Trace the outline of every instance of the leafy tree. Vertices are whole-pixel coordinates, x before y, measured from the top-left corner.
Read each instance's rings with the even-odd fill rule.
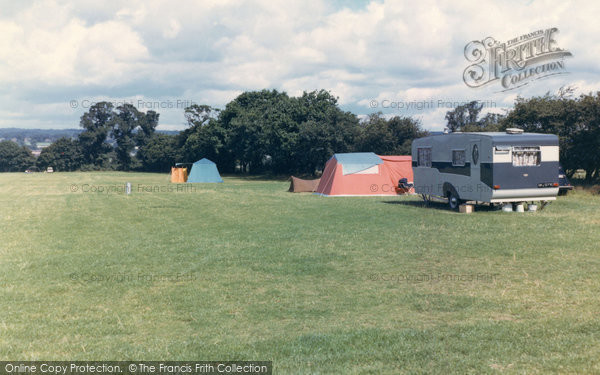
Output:
[[[11,141],[0,141],[0,172],[22,172],[35,164],[35,159],[29,149],[24,146],[20,146],[16,143]]]
[[[214,121],[207,125],[202,127],[198,126],[193,128],[186,134],[187,138],[183,139],[183,145],[180,154],[183,161],[192,162],[203,158],[207,158],[216,162],[223,166],[230,165],[229,172],[233,172],[233,161],[227,150],[223,147],[226,137],[226,132],[220,126],[218,122]]]
[[[145,115],[130,104],[125,104],[118,107],[117,112],[111,125],[112,130],[111,134],[116,142],[115,150],[119,167],[122,170],[131,170],[133,165],[132,160],[132,152],[136,145],[134,137],[134,130],[141,124],[145,122]]]
[[[45,169],[51,165],[55,171],[74,171],[80,168],[83,162],[83,152],[79,141],[64,137],[59,139],[41,151],[41,153],[36,162],[36,165],[41,169]]]
[[[167,172],[178,160],[179,152],[177,146],[177,136],[162,134],[155,134],[145,145],[141,146],[137,154],[137,156],[141,162],[142,170],[153,172]]]
[[[447,112],[445,118],[446,118],[449,131],[454,132],[462,131],[465,126],[473,124],[477,122],[477,118],[484,105],[476,101],[472,101],[468,103],[457,107],[453,110]]]
[[[488,113],[474,123],[465,125],[462,131],[467,132],[494,132],[501,131],[503,127],[503,121],[505,116],[500,114],[494,113]]]
[[[396,145],[392,135],[391,129],[389,128],[387,120],[383,117],[381,112],[369,115],[366,120],[361,121],[362,130],[356,146],[356,150],[362,152],[374,152],[378,154],[388,154],[394,149]]]
[[[85,129],[79,136],[79,141],[83,154],[84,163],[81,169],[104,169],[113,167],[112,156],[116,157],[116,166],[123,171],[137,168],[137,160],[134,156],[136,148],[140,148],[149,142],[154,135],[160,115],[154,111],[140,112],[132,104],[124,104],[115,109],[111,103],[105,102],[100,102],[91,107],[81,118],[80,126]],[[114,149],[110,142],[115,144]]]
[[[220,124],[227,134],[227,141],[225,145],[225,153],[233,156],[243,171],[251,171],[251,173],[261,173],[274,170],[280,171],[289,160],[289,141],[297,131],[297,124],[293,119],[293,100],[287,94],[276,91],[263,90],[254,92],[245,92],[228,104],[219,117]],[[272,161],[272,165],[266,165],[267,161]]]
[[[100,102],[93,105],[81,118],[80,125],[84,130],[79,136],[79,141],[83,151],[84,162],[93,168],[100,168],[107,167],[110,161],[108,155],[112,148],[106,141],[114,121],[115,114],[113,110],[113,105],[108,102]]]
[[[517,97],[514,107],[503,121],[503,127],[517,127],[529,132],[557,134],[559,138],[560,152],[560,160],[567,173],[571,175],[578,168],[583,168],[593,173],[594,167],[585,162],[590,159],[586,154],[592,150],[589,145],[585,147],[585,139],[588,134],[582,115],[580,100],[561,97],[547,93],[546,95],[527,99]]]
[[[453,110],[447,112],[445,118],[447,122],[448,130],[452,132],[466,132],[499,131],[501,127],[501,121],[504,117],[500,114],[488,113],[482,118],[479,117],[484,104],[477,101],[471,101],[471,102],[458,106]]]
[[[202,105],[194,104],[190,106],[185,108],[185,112],[184,114],[189,127],[197,126],[201,127],[207,125],[210,121],[215,120],[218,115],[220,110],[207,105]]]
[[[325,163],[334,153],[351,152],[360,133],[358,118],[353,113],[343,111],[337,106],[338,99],[326,90],[304,92],[302,96],[295,99],[299,104],[300,111],[296,121],[299,122],[298,129],[298,134],[294,143],[290,144],[288,171],[313,174],[317,168],[323,167]]]
[[[337,105],[337,99],[324,90],[305,93],[299,98],[290,97],[286,94],[275,90],[263,90],[243,93],[227,105],[225,109],[219,112],[208,106],[192,106],[185,111],[190,128],[181,133],[179,143],[186,157],[208,157],[215,161],[223,171],[230,172],[235,170],[236,164],[243,171],[253,173],[314,173],[316,168],[323,165],[333,153],[351,151],[359,130],[356,116],[348,112],[341,111]]]
[[[146,144],[154,137],[156,128],[159,122],[159,115],[156,111],[148,110],[138,124],[137,131],[134,137],[135,142],[137,147],[141,148]]]
[[[181,161],[192,162],[205,157],[216,162],[223,172],[233,172],[234,168],[234,161],[231,156],[224,147],[227,135],[217,118],[219,110],[206,105],[193,105],[185,109],[185,116],[189,127],[178,135],[176,144],[179,151],[178,156]]]
[[[579,123],[573,124],[568,122],[564,124],[564,133],[569,133],[572,137],[563,140],[562,144],[565,149],[565,168],[569,168],[572,172],[577,168],[583,168],[586,172],[586,179],[588,182],[600,180],[600,138],[600,91],[593,95],[581,95],[578,101],[578,111],[581,117]],[[569,111],[568,116],[574,116],[571,112],[573,108],[565,108],[564,111]]]
[[[427,135],[426,131],[422,130],[420,123],[412,118],[396,116],[388,120],[383,117],[381,113],[376,113],[368,116],[368,118],[362,122],[362,129],[360,137],[356,147],[358,151],[369,152],[374,152],[381,155],[410,155],[412,140]]]
[[[410,155],[411,151],[412,141],[417,138],[423,137],[428,135],[427,131],[422,129],[421,122],[410,117],[404,117],[396,116],[388,120],[388,126],[390,129],[396,146],[392,149],[391,154],[396,155]]]

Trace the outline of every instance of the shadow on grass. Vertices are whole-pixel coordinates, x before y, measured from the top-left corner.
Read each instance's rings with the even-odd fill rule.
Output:
[[[250,181],[278,181],[280,182],[291,181],[290,176],[288,175],[258,175],[236,174],[221,174],[222,177],[233,178],[241,180]]]
[[[574,179],[574,178],[570,180],[570,181],[575,190],[577,190],[589,192],[593,194],[600,194],[600,185],[596,182],[592,182],[586,181],[583,179]]]
[[[446,211],[451,212],[447,204],[440,202],[432,202],[427,205],[424,201],[414,200],[390,200],[388,201],[382,201],[382,203],[396,205],[401,205],[405,206],[416,207],[426,209],[433,209]]]
[[[422,201],[414,200],[407,201],[405,200],[396,200],[392,201],[382,201],[382,203],[388,204],[401,205],[426,209],[431,209],[444,211],[449,212],[458,212],[450,209],[447,203],[433,201],[428,204]],[[489,212],[498,211],[498,208],[494,207],[490,205],[476,205],[473,211],[480,212]]]

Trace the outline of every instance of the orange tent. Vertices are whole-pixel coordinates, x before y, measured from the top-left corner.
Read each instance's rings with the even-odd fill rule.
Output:
[[[171,170],[171,183],[185,183],[187,179],[187,168],[176,167],[172,167]]]
[[[412,160],[411,156],[379,156],[373,153],[348,153],[344,154],[336,154],[327,162],[316,193],[326,196],[365,196],[398,195],[398,181],[402,178],[406,178],[409,183],[413,183]]]

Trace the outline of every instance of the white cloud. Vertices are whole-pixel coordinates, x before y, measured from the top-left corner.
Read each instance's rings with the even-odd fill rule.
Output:
[[[148,57],[148,53],[139,36],[127,25],[114,21],[109,21],[86,27],[84,20],[73,18],[61,25],[53,24],[45,28],[37,24],[27,25],[19,20],[0,23],[0,32],[3,36],[0,43],[0,59],[4,65],[0,72],[0,82],[18,84],[26,82],[35,82],[55,85],[98,84],[110,85],[117,79],[128,79],[136,64]],[[29,20],[32,15],[26,14],[20,20]]]
[[[181,29],[181,26],[179,22],[175,19],[171,19],[168,26],[163,32],[163,36],[168,39],[172,39],[176,37],[179,33]]]
[[[600,3],[589,2],[573,4],[551,0],[529,2],[457,1],[442,3],[436,1],[374,0],[361,7],[336,7],[324,0],[301,2],[278,2],[263,0],[181,2],[177,3],[155,0],[110,1],[102,2],[87,0],[72,4],[49,0],[41,0],[32,4],[11,6],[0,17],[0,95],[11,97],[0,105],[0,126],[31,126],[37,122],[39,126],[77,126],[81,112],[69,110],[68,100],[105,97],[110,99],[140,97],[158,100],[189,100],[221,107],[243,91],[275,88],[296,95],[316,89],[326,89],[338,96],[344,109],[363,115],[378,109],[369,107],[370,100],[394,100],[399,102],[488,100],[496,103],[498,109],[510,106],[517,95],[540,95],[566,84],[575,84],[582,93],[600,89],[600,69],[596,61],[600,48],[595,39],[600,27],[594,18],[600,11]],[[575,56],[565,62],[571,74],[540,81],[517,90],[501,93],[498,85],[475,90],[462,83],[462,72],[468,64],[462,54],[466,42],[491,36],[502,41],[536,30],[555,26],[559,28],[558,45],[571,51]],[[425,128],[443,128],[445,109],[436,106],[427,110],[405,111],[399,114],[421,116]],[[183,123],[182,110],[160,110],[165,125],[176,126]],[[26,121],[15,115],[26,110],[32,113]],[[386,109],[386,113],[398,115],[399,109]]]

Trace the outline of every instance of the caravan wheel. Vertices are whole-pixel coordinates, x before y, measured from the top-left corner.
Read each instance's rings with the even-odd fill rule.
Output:
[[[453,192],[449,192],[447,198],[448,198],[448,202],[450,209],[455,210],[457,210],[460,204],[460,200],[458,196],[454,193]]]

